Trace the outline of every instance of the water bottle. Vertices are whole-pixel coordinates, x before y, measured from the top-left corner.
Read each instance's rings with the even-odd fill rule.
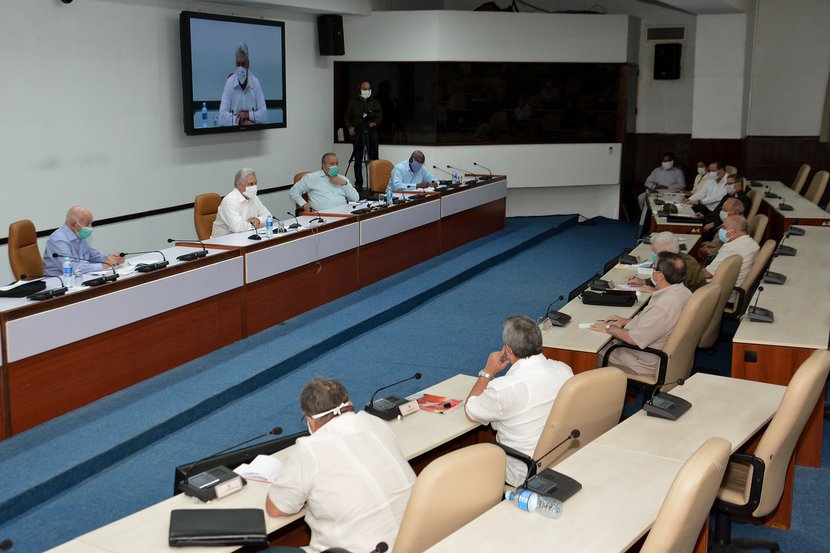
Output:
[[[526,489],[519,488],[515,491],[509,491],[505,492],[505,498],[522,510],[530,512],[538,512],[550,518],[559,518],[562,511],[562,503],[555,499],[547,496],[543,496]]]
[[[393,192],[391,188],[392,187],[388,188],[386,194],[386,198],[387,206],[391,207],[393,204]]]
[[[208,124],[208,112],[205,101],[203,103],[201,112],[202,126],[203,128],[207,128]]]
[[[460,184],[459,176],[457,172],[458,171],[453,171],[451,175],[452,183],[455,184]]]
[[[72,262],[69,257],[64,257],[63,268],[63,285],[70,289],[74,287],[74,274]]]
[[[265,227],[266,225],[266,237],[269,238],[273,238],[273,216],[269,213],[266,218]]]

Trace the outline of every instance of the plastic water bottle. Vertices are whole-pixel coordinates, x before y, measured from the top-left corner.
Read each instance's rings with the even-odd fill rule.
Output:
[[[393,205],[393,192],[391,188],[388,188],[386,194],[386,198],[387,206],[390,207]]]
[[[505,498],[513,503],[520,509],[530,512],[538,512],[550,518],[560,518],[562,511],[562,503],[555,499],[547,496],[543,496],[526,489],[520,488],[515,491],[509,491],[505,492]]]
[[[63,285],[70,289],[74,287],[74,274],[72,262],[69,257],[64,257],[63,267]]]
[[[457,172],[458,171],[453,171],[451,175],[452,183],[455,184],[460,184],[459,176]]]
[[[266,218],[265,227],[266,225],[266,237],[269,238],[273,238],[273,216],[269,213]]]
[[[201,113],[202,125],[203,129],[208,127],[208,112],[205,101],[203,103]]]

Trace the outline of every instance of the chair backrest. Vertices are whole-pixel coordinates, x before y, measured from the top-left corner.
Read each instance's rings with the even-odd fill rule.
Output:
[[[739,287],[744,290],[743,300],[740,305],[734,304],[725,308],[725,312],[733,315],[740,316],[745,311],[750,299],[752,291],[758,283],[763,273],[766,269],[771,259],[776,247],[776,242],[770,238],[761,246],[754,262],[749,272],[744,280]]]
[[[704,330],[699,343],[697,347],[704,348],[709,348],[715,345],[720,333],[721,322],[726,304],[735,286],[742,263],[742,256],[735,254],[725,259],[721,263],[712,279],[712,283],[717,283],[720,287],[719,295],[713,312],[708,324]]]
[[[502,498],[506,460],[505,452],[493,443],[482,443],[463,448],[446,454],[427,465],[417,478],[408,501],[394,547],[395,553],[420,553],[500,502]]]
[[[818,205],[824,194],[830,174],[828,171],[818,171],[814,176],[808,189],[805,194],[805,198],[817,205]]]
[[[790,381],[777,411],[758,444],[754,455],[764,461],[765,467],[760,502],[753,514],[756,518],[770,513],[779,503],[784,487],[788,465],[796,444],[825,384],[830,368],[830,350],[816,350],[797,370]],[[748,476],[746,492],[752,481]]]
[[[624,372],[615,367],[605,367],[580,373],[567,380],[558,393],[533,454],[532,459],[538,459],[537,469],[551,466],[561,461],[601,435],[619,422],[625,398],[627,379]],[[573,429],[577,429],[581,432],[579,438],[572,439],[549,455],[541,458],[557,444],[566,438]]]
[[[370,162],[369,169],[369,175],[370,187],[372,192],[380,193],[385,192],[388,184],[391,178],[391,174],[394,168],[394,166],[391,161],[378,159]]]
[[[22,275],[26,275],[27,279],[42,277],[44,273],[44,263],[37,242],[36,230],[32,221],[26,219],[13,222],[9,225],[8,238],[8,253],[11,269],[15,279],[19,279]]]
[[[802,164],[799,169],[793,182],[791,187],[795,192],[800,194],[803,188],[806,183],[811,167],[809,164]]]
[[[756,214],[752,219],[748,226],[748,234],[760,245],[764,235],[768,222],[768,217],[763,214]]]
[[[745,214],[746,220],[751,223],[756,216],[760,207],[760,205],[763,199],[763,193],[756,189],[750,189],[747,193],[751,200],[749,212]]]
[[[733,174],[737,174],[738,172],[737,168],[735,166],[727,165],[725,167],[726,174],[729,175]]]
[[[218,209],[222,199],[220,195],[216,193],[204,193],[196,196],[194,203],[194,222],[197,235],[200,240],[206,240],[211,237],[213,224],[217,215]]]
[[[709,439],[684,463],[675,477],[664,500],[653,525],[639,553],[690,553],[694,550],[697,539],[712,507],[723,478],[731,450],[731,443],[723,438],[715,437]]]
[[[293,178],[293,184],[296,184],[301,178],[307,174],[309,173],[307,172],[301,172],[296,174],[295,174]]]
[[[690,376],[693,365],[695,352],[699,343],[704,330],[710,321],[720,294],[720,285],[716,283],[709,283],[692,293],[666,343],[662,349],[669,357],[668,367],[663,382],[668,383]],[[665,386],[663,390],[667,390],[674,386]]]

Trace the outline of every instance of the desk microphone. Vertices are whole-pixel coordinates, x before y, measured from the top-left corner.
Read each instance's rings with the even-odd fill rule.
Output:
[[[644,411],[650,416],[667,419],[673,421],[677,419],[690,409],[691,403],[679,397],[666,393],[659,392],[663,387],[674,385],[682,386],[685,382],[684,378],[680,378],[673,382],[663,384],[654,388],[651,398],[643,405]]]
[[[309,205],[309,210],[318,215],[318,217],[310,221],[311,223],[318,222],[324,225],[325,221],[322,217],[321,218],[319,211],[315,209]],[[368,206],[368,199],[367,201],[367,208]]]
[[[452,165],[447,165],[448,168],[454,169],[462,172],[468,175],[473,176],[475,175],[475,172],[457,167],[451,166]],[[478,181],[480,177],[474,177],[474,182]],[[489,177],[481,177],[482,180],[485,180]],[[461,177],[462,183],[463,185],[463,177]]]
[[[479,167],[489,172],[489,177],[487,178],[492,178],[492,171],[488,168],[482,165],[475,162],[473,162],[473,165]]]
[[[376,546],[370,553],[384,553],[389,550],[388,549],[388,545],[385,541],[380,541]]]
[[[451,180],[446,180],[440,181],[439,179],[438,186],[436,186],[436,190],[443,190],[454,185]],[[442,172],[451,177],[451,173],[433,164],[432,168]]]
[[[795,219],[788,229],[786,234],[789,236],[803,236],[806,234],[806,230],[801,227],[793,226],[798,224],[799,220]]]
[[[248,221],[251,226],[254,233],[247,238],[250,240],[260,241],[262,238],[258,233],[257,228],[252,222]]]
[[[208,252],[204,244],[201,239],[196,238],[202,247],[201,251],[187,253],[179,256],[178,255],[176,259],[180,261],[192,261],[198,259],[203,258],[207,256]],[[192,240],[175,239],[169,238],[167,240],[168,243],[179,242],[192,242]]]
[[[563,300],[565,296],[559,295],[557,299],[550,303],[547,308],[545,316],[550,322],[554,326],[562,327],[567,325],[571,320],[571,316],[556,310],[550,311],[554,304]]]
[[[761,293],[764,289],[764,286],[759,286],[754,305],[750,306],[747,311],[750,322],[751,321],[755,322],[774,323],[774,314],[772,310],[764,308],[761,308],[757,306]]]
[[[225,449],[217,453],[212,454],[208,457],[199,460],[193,463],[187,471],[185,472],[183,480],[187,481],[194,471],[195,468],[201,464],[218,456],[229,452],[241,447],[249,443],[267,436],[282,434],[283,428],[279,426],[273,428],[269,431]]]
[[[41,301],[63,295],[67,292],[68,288],[64,286],[61,277],[57,276],[53,276],[51,277],[47,276],[42,278],[44,279],[51,278],[57,278],[62,285],[61,287],[54,289],[46,290],[42,290],[26,296],[27,299],[37,301]]]
[[[83,282],[83,286],[93,287],[101,285],[109,282],[113,282],[117,280],[119,276],[114,267],[115,266],[103,261],[100,264],[109,266],[112,271],[111,275],[100,276]],[[73,256],[60,254],[56,252],[52,252],[52,258],[67,257],[76,261],[89,262],[89,260]]]
[[[539,473],[531,476],[530,469],[524,483],[519,487],[530,490],[539,494],[553,498],[563,502],[577,492],[582,488],[581,484],[572,478],[549,468],[547,468]],[[573,429],[564,439],[536,460],[531,459],[531,467],[538,469],[543,459],[552,453],[570,440],[579,438],[581,434],[578,429]]]
[[[295,229],[300,228],[301,226],[298,221],[296,215],[291,213],[292,212],[286,212],[288,215],[294,218],[295,222],[288,226],[288,228]]]
[[[399,396],[391,395],[375,402],[375,396],[381,391],[400,384],[410,380],[420,380],[422,375],[419,371],[412,376],[382,387],[376,390],[372,395],[369,403],[366,404],[365,411],[384,420],[394,420],[400,413],[398,407],[408,402],[407,400]]]
[[[765,198],[774,199],[780,198],[780,196],[770,191],[770,187],[769,185],[765,185],[765,191],[764,196]]]
[[[124,257],[130,255],[134,255],[154,253],[159,253],[162,257],[162,261],[150,263],[140,263],[135,266],[135,271],[141,273],[146,273],[167,267],[169,263],[164,253],[159,250],[149,250],[151,251],[127,252],[121,252],[119,256]]]

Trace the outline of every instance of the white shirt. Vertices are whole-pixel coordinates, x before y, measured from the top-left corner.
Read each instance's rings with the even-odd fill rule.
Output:
[[[350,412],[333,418],[310,436],[298,439],[280,474],[269,490],[269,498],[282,513],[297,513],[306,504],[305,520],[312,532],[310,544],[304,550],[318,552],[331,547],[340,547],[353,552],[371,551],[382,540],[392,549],[416,476],[400,451],[393,433],[385,422],[364,412],[355,414]]]
[[[714,276],[721,262],[729,256],[737,254],[742,257],[742,263],[735,286],[740,286],[746,278],[752,267],[759,251],[759,247],[753,238],[748,235],[743,235],[735,239],[731,240],[722,246],[714,259],[705,269]]]
[[[505,375],[490,381],[482,394],[468,399],[465,408],[469,417],[483,424],[492,423],[492,427],[497,431],[497,442],[532,456],[555,399],[561,387],[573,374],[572,369],[564,363],[545,358],[543,353],[517,360]],[[522,484],[527,474],[526,465],[520,461],[508,456],[505,482],[515,486]]]
[[[213,238],[233,233],[254,230],[249,218],[257,217],[263,224],[270,213],[258,198],[248,199],[235,187],[230,193],[223,198],[218,209],[217,216],[213,224],[211,237]]]
[[[347,178],[343,175],[338,175],[346,181],[345,185],[332,184],[322,170],[305,174],[289,191],[289,195],[298,206],[302,206],[307,202],[301,195],[308,194],[308,202],[315,210],[320,211],[344,205],[350,201],[354,202],[359,200],[359,194]]]
[[[699,192],[691,195],[688,199],[692,201],[698,201],[708,209],[711,210],[715,208],[726,194],[727,180],[727,176],[725,176],[719,181],[711,177],[705,180]]]
[[[240,124],[235,114],[241,111],[249,111],[249,119],[253,122],[259,124],[267,122],[267,110],[263,92],[259,81],[249,70],[248,75],[248,82],[244,91],[239,84],[236,75],[232,74],[226,81],[221,98],[218,125],[223,126],[232,126]]]

